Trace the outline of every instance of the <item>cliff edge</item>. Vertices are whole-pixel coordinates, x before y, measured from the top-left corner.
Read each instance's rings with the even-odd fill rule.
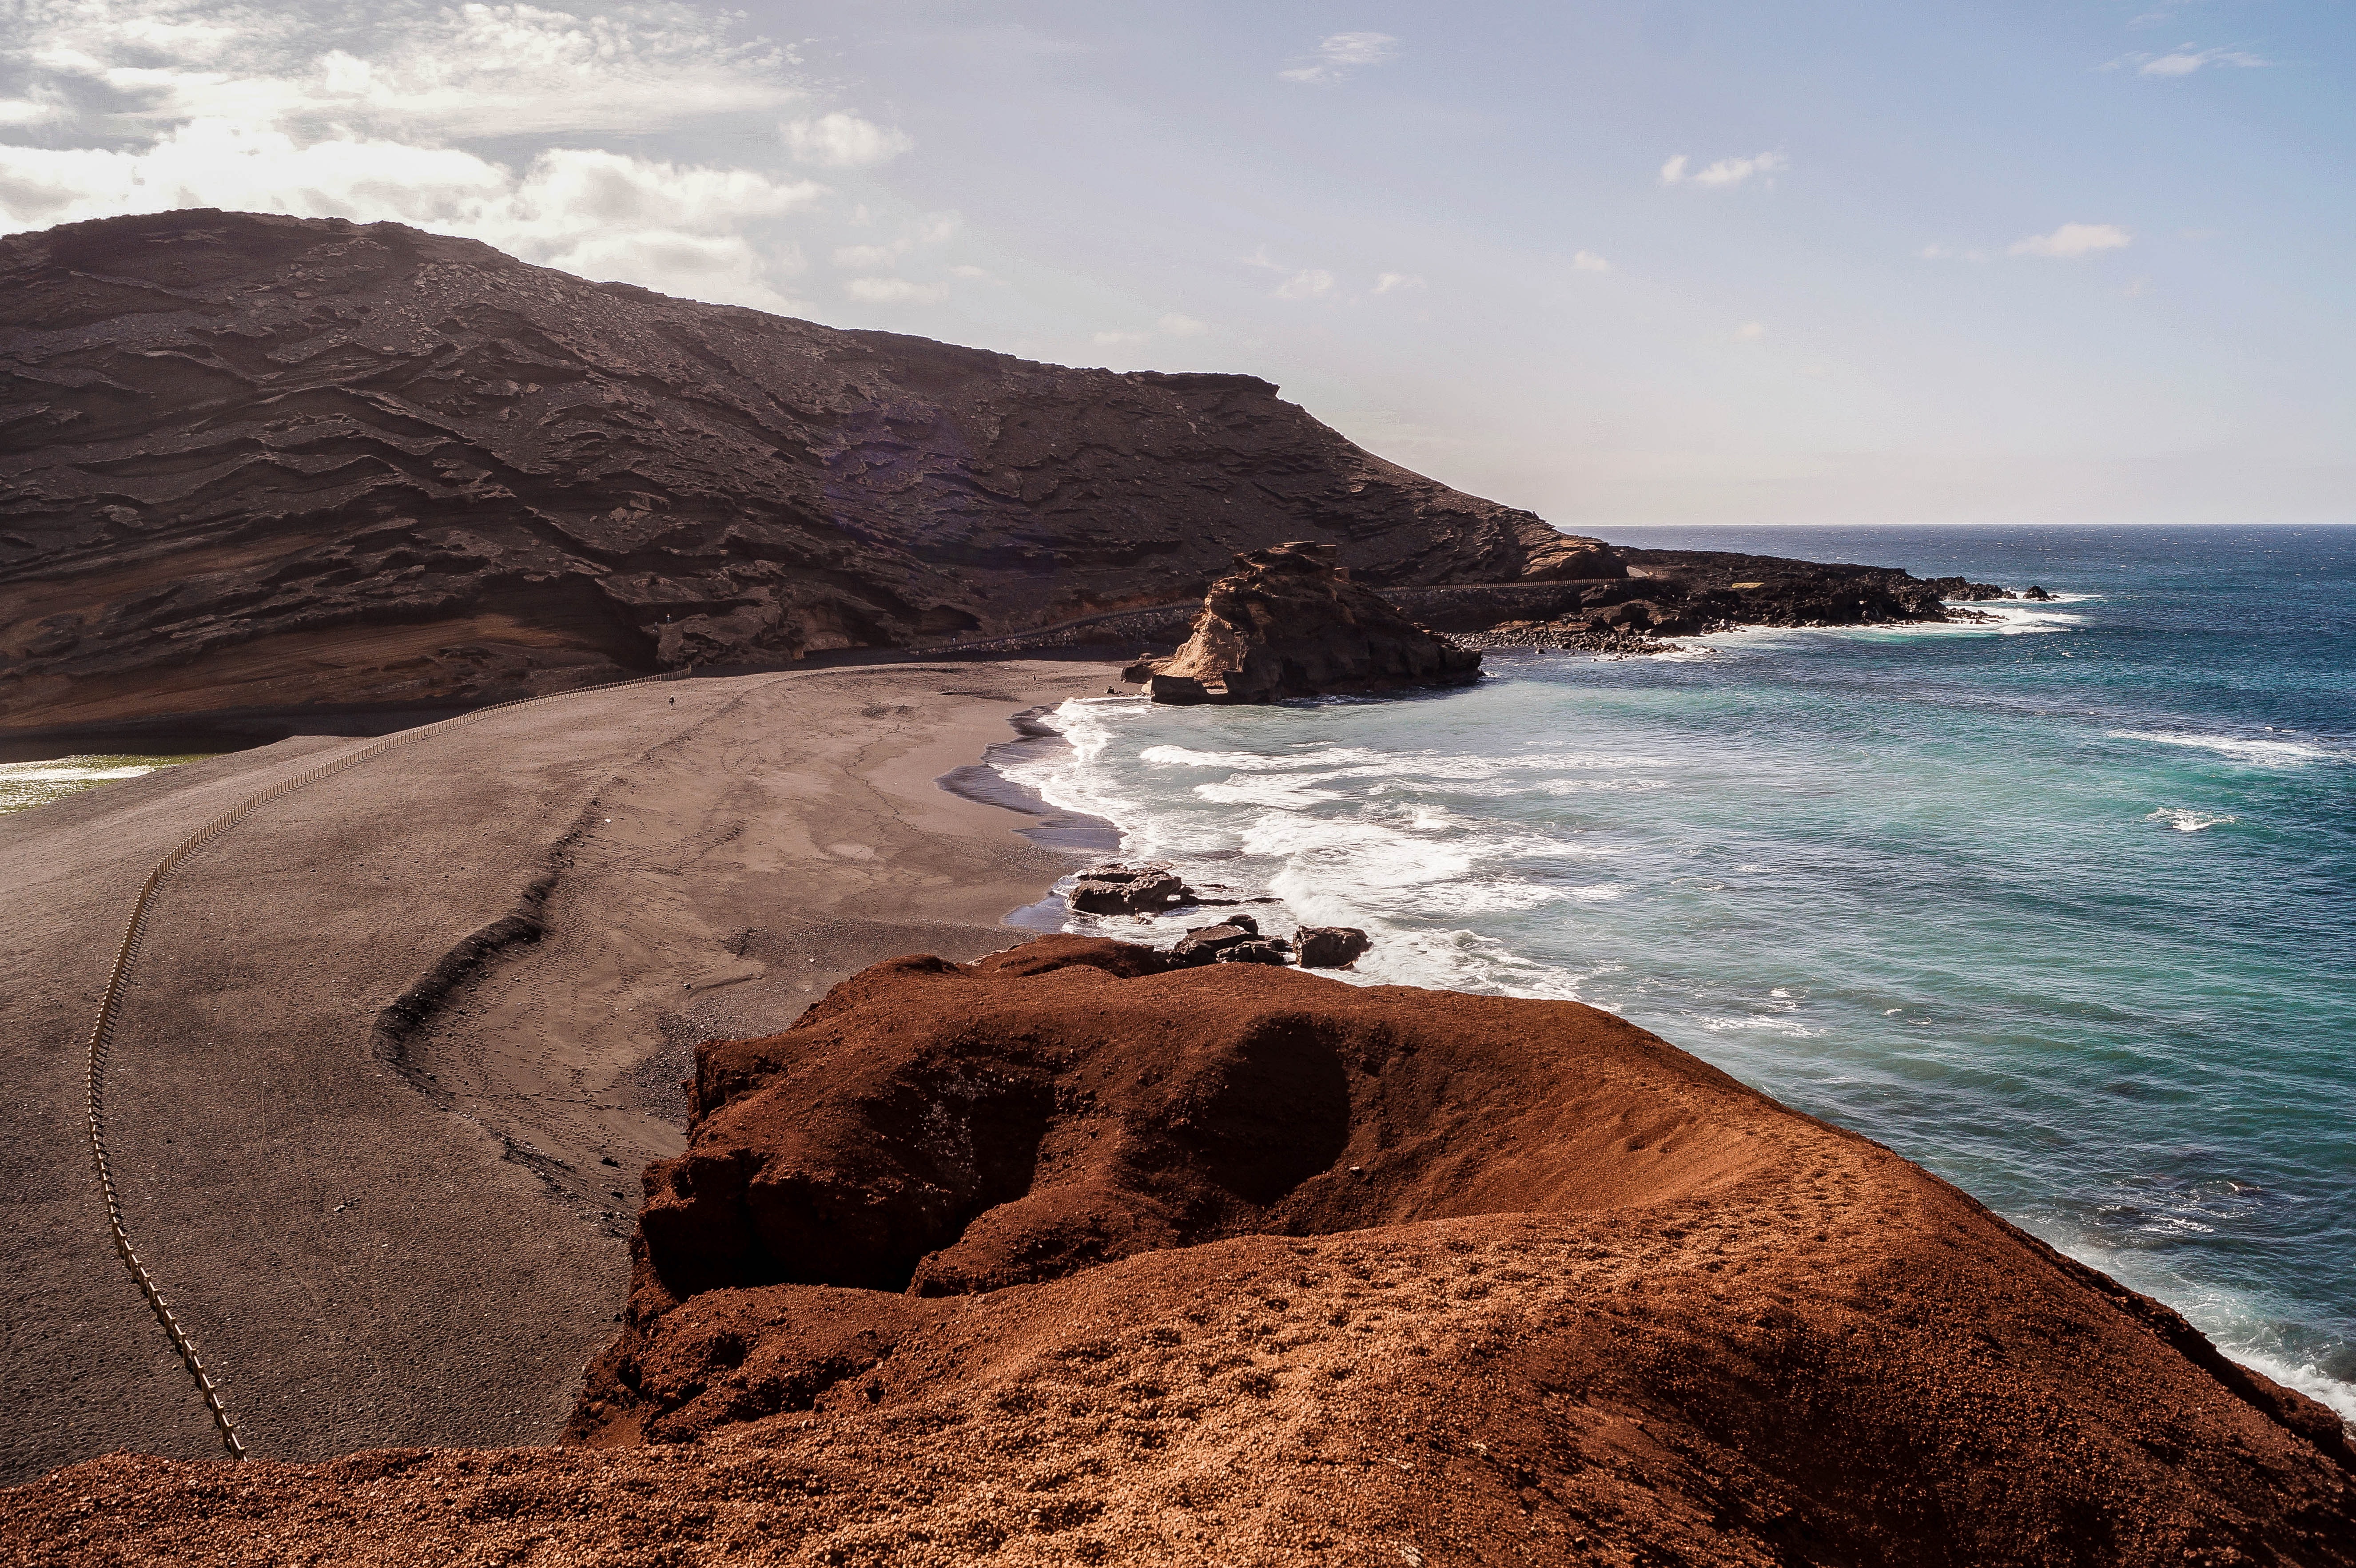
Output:
[[[1343,985],[1291,969],[1228,964],[1174,972],[1145,948],[1064,935],[965,965],[904,957],[846,980],[784,1034],[699,1048],[688,1152],[652,1168],[623,1332],[591,1369],[565,1448],[371,1453],[312,1466],[101,1459],[0,1495],[0,1531],[31,1560],[152,1563],[244,1554],[340,1562],[1479,1563],[2344,1565],[2356,1561],[2356,1455],[2331,1413],[2228,1361],[2172,1312],[2060,1255],[1890,1151],[1779,1105],[1622,1019],[1581,1005]]]

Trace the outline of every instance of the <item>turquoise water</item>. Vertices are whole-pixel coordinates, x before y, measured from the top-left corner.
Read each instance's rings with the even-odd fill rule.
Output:
[[[1168,858],[1193,881],[1278,894],[1300,922],[1364,925],[1377,937],[1364,978],[1587,1001],[1622,1013],[1790,1104],[1858,1129],[1937,1171],[2057,1246],[2177,1307],[2235,1356],[2356,1417],[2356,528],[2197,530],[1681,530],[1626,541],[1864,561],[2054,590],[2058,604],[2004,606],[1991,627],[1731,633],[1675,657],[1611,661],[1552,653],[1491,655],[1478,688],[1393,700],[1328,700],[1258,709],[1170,709],[1115,697],[1069,703],[1053,719],[1075,745],[1009,768],[1059,805],[1112,818],[1131,858]],[[1165,937],[1187,923],[1078,920],[1073,928]]]

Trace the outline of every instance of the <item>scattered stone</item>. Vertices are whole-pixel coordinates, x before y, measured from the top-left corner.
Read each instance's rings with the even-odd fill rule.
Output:
[[[1299,964],[1304,968],[1335,968],[1347,966],[1371,948],[1371,938],[1360,928],[1304,926],[1295,933],[1295,942]]]
[[[1152,864],[1131,868],[1119,863],[1105,863],[1085,871],[1066,896],[1070,907],[1076,912],[1107,914],[1157,913],[1173,907],[1195,902],[1195,894],[1163,865]]]

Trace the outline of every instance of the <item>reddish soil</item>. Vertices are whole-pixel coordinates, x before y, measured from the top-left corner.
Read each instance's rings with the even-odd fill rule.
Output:
[[[783,1035],[702,1048],[689,1153],[653,1168],[624,1335],[593,1367],[566,1449],[372,1454],[311,1467],[100,1460],[0,1497],[0,1537],[29,1561],[1051,1563],[2345,1563],[2356,1561],[2356,1454],[2329,1412],[2226,1361],[2173,1313],[2059,1255],[1886,1149],[1785,1109],[1618,1019],[1580,1006],[1347,986],[1296,971],[1240,965],[1165,973],[1143,949],[1065,936],[965,965],[904,958],[855,976]]]

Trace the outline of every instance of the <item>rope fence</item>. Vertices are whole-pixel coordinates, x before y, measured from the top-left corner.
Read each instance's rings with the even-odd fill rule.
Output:
[[[105,1073],[121,1008],[147,927],[153,901],[163,882],[188,859],[262,807],[297,790],[336,775],[390,751],[515,708],[564,698],[678,679],[692,672],[682,670],[494,704],[456,717],[378,739],[355,751],[249,795],[183,839],[149,871],[135,898],[88,1041],[88,1139],[113,1246],[196,1385],[230,1456],[240,1461],[248,1456],[243,1439],[194,1343],[132,1244],[106,1143]]]

